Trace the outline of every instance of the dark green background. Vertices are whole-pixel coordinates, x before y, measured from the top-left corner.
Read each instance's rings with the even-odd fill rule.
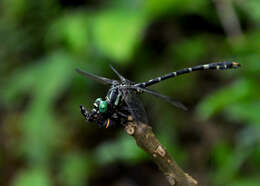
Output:
[[[130,80],[140,82],[182,68],[204,63],[230,60],[239,61],[243,67],[237,70],[210,72],[197,72],[166,81],[152,87],[154,89],[179,100],[189,107],[189,111],[185,112],[149,95],[142,96],[149,115],[150,123],[161,142],[165,145],[182,168],[199,181],[201,185],[258,186],[260,182],[259,174],[260,170],[260,85],[260,2],[256,0],[233,0],[231,5],[229,1],[191,0],[110,0],[0,0],[0,186],[23,186],[142,186],[169,185],[164,177],[148,156],[136,146],[135,141],[125,133],[121,126],[107,129],[98,128],[95,124],[86,123],[79,110],[80,103],[90,109],[96,97],[104,97],[108,88],[81,76],[75,72],[75,68],[79,67],[87,71],[111,78],[116,78],[107,64],[111,64]],[[228,31],[233,23],[225,25],[221,20],[229,20],[230,16],[239,22],[241,33],[237,26]]]

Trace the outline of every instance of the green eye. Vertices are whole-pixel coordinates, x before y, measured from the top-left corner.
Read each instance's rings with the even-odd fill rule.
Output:
[[[99,111],[102,112],[102,113],[107,111],[107,107],[108,105],[106,101],[100,101],[99,107]]]
[[[96,108],[100,106],[99,105],[102,101],[102,99],[101,98],[97,98],[93,104]]]
[[[99,103],[103,101],[102,100],[101,98],[97,98],[95,101],[95,103]]]

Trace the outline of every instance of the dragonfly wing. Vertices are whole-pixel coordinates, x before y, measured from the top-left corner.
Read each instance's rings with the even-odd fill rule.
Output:
[[[115,80],[110,79],[100,76],[98,76],[94,74],[87,72],[77,68],[76,71],[81,74],[85,76],[86,77],[98,82],[103,84],[107,84],[112,85],[114,81],[117,81]]]
[[[128,84],[135,84],[135,83],[122,76],[111,64],[109,65],[113,72],[118,76],[122,83],[123,82],[124,82]]]
[[[111,64],[109,65],[112,70],[120,79],[122,81],[126,80],[127,79],[123,77]]]
[[[184,110],[188,110],[186,106],[181,103],[181,102],[169,97],[159,93],[159,92],[145,88],[133,86],[129,87],[130,88],[137,89],[135,90],[140,90],[146,93],[153,95],[162,99],[168,102],[176,107],[180,108]]]
[[[129,90],[125,89],[124,92],[124,100],[127,106],[128,111],[129,111],[133,118],[137,123],[141,122],[146,123],[148,122],[147,115],[143,105],[141,101],[137,96],[132,90]]]

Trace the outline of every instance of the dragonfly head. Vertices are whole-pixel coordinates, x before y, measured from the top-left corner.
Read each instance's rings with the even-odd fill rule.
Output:
[[[104,114],[107,110],[108,105],[107,102],[108,101],[104,101],[100,98],[98,98],[94,103],[94,107],[90,112],[81,105],[80,108],[82,114],[88,122],[93,122],[97,124],[98,126],[105,127],[107,128],[111,126],[111,120],[105,116],[107,115],[105,114]]]
[[[93,106],[94,104],[95,109],[99,111],[101,113],[105,113],[106,112],[108,108],[108,104],[106,100],[104,102],[101,98],[97,98],[94,103]]]

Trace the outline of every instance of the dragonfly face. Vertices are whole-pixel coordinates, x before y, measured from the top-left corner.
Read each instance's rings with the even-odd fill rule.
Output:
[[[93,105],[94,105],[95,110],[97,110],[97,112],[103,113],[107,112],[108,108],[108,102],[105,100],[100,99],[102,98],[97,98]]]
[[[104,101],[102,98],[97,98],[93,104],[94,108],[90,111],[89,111],[82,106],[80,106],[81,112],[84,116],[87,121],[89,122],[93,122],[102,127],[106,127],[107,128],[109,127],[113,124],[111,123],[124,122],[124,118],[127,118],[128,112],[124,110],[123,112],[121,106],[122,106],[121,101],[122,95],[121,97],[121,92],[116,89],[113,87],[108,93]]]
[[[101,98],[97,98],[93,104],[94,107],[93,108],[90,112],[86,110],[83,106],[79,107],[81,108],[81,113],[85,116],[86,120],[90,122],[94,122],[100,126],[102,127],[106,127],[107,128],[111,126],[112,121],[114,121],[118,119],[117,113],[116,115],[114,111],[115,110],[116,110],[118,106],[119,100],[121,96],[120,95],[122,94],[118,94],[118,89],[117,89],[113,86],[106,96],[105,100],[104,100]]]
[[[80,106],[81,112],[84,116],[87,121],[89,122],[93,122],[102,127],[106,127],[106,128],[110,127],[111,123],[111,121],[106,112],[107,106],[105,101],[100,100],[96,100],[94,103],[94,108],[90,111],[89,111],[82,106]],[[101,110],[102,112],[99,111]]]

